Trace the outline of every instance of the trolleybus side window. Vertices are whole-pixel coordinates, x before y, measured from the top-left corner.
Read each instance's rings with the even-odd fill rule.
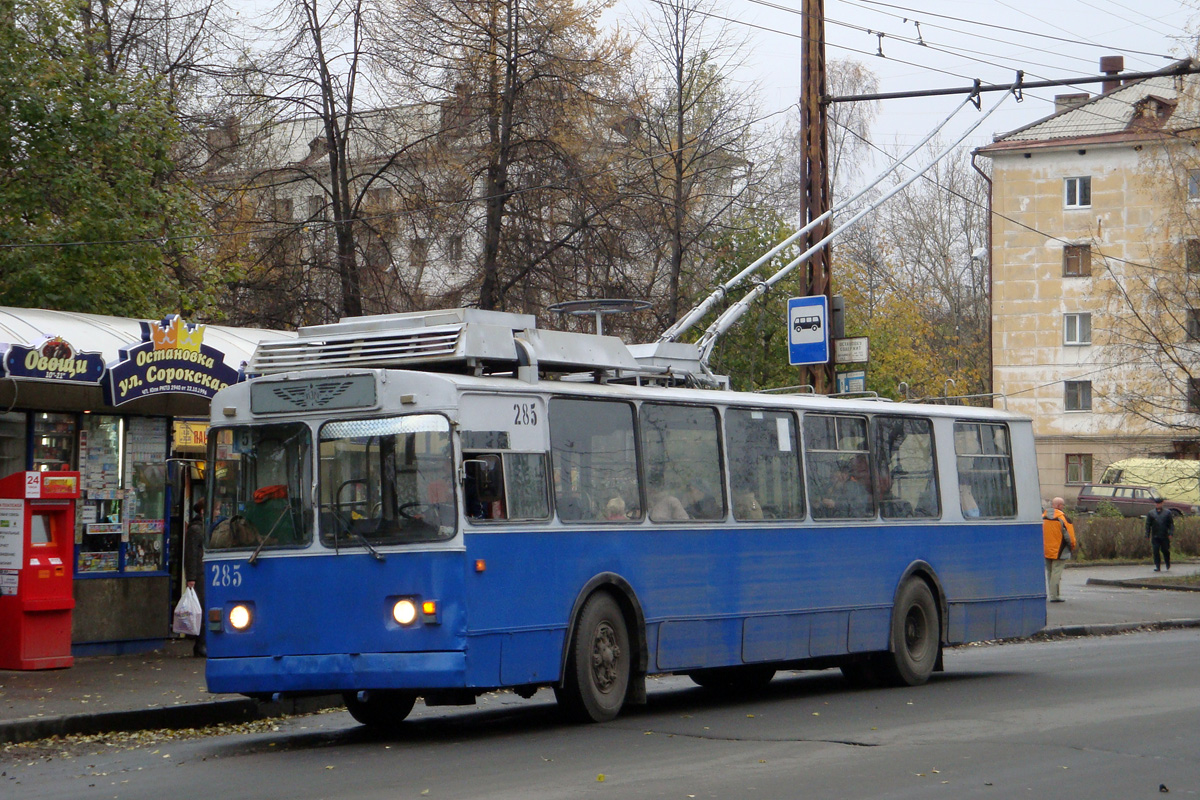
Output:
[[[211,438],[214,476],[212,503],[213,523],[206,547],[211,550],[238,548],[267,549],[278,546],[308,544],[312,534],[309,496],[311,436],[309,429],[300,422],[274,425],[230,427],[216,430]]]
[[[990,518],[1015,516],[1016,503],[1011,450],[1007,427],[1002,424],[967,422],[955,422],[955,446],[957,458],[960,505],[964,516]]]
[[[927,419],[885,416],[877,416],[873,419],[875,446],[875,482],[881,513],[884,518],[935,518],[940,516],[940,508],[931,421]]]
[[[328,422],[320,428],[320,502],[321,542],[329,547],[362,547],[365,542],[374,545],[432,541],[451,537],[455,532],[452,456],[449,421],[441,415],[427,414],[374,419]]]
[[[876,507],[869,455],[866,419],[861,417],[808,414],[804,416],[804,437],[809,499],[812,516],[816,519],[839,518],[863,519],[874,517]]]
[[[651,521],[664,522],[690,519],[705,520],[725,519],[725,508],[717,414],[714,408],[653,403],[643,403],[640,412],[640,426],[642,450],[646,473],[649,514]]]
[[[642,519],[641,494],[639,490],[633,406],[624,402],[588,400],[558,397],[551,400],[549,409],[554,495],[558,518],[565,522],[592,522],[605,519],[609,509],[623,504],[625,520]]]
[[[467,517],[475,521],[492,520],[546,520],[549,516],[549,508],[545,453],[475,453],[464,451],[464,502]]]
[[[726,449],[729,461],[733,511],[735,519],[746,521],[765,519],[799,520],[805,517],[804,495],[795,415],[785,411],[732,408],[725,413]]]

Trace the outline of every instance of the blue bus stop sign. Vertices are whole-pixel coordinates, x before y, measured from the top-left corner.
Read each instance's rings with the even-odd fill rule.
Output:
[[[789,364],[797,365],[823,364],[829,361],[828,306],[828,298],[823,295],[788,299]]]

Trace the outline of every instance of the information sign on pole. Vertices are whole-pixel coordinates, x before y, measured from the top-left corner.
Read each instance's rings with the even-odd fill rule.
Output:
[[[822,295],[788,299],[789,363],[793,365],[823,364],[829,362],[828,309],[828,298]]]
[[[868,344],[868,337],[853,337],[849,338],[833,339],[834,353],[834,360],[836,364],[843,364],[864,363],[869,361]]]
[[[840,372],[836,373],[837,387],[837,393],[846,393],[865,392],[866,388],[865,379],[866,370],[851,370],[853,371]]]

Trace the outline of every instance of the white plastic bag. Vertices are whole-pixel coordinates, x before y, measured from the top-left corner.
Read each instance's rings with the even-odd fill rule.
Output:
[[[203,613],[197,595],[194,588],[186,587],[183,592],[174,610],[172,629],[174,633],[196,636],[200,635]]]

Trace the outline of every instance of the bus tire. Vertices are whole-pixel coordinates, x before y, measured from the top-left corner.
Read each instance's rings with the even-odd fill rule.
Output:
[[[887,683],[899,686],[914,686],[926,683],[936,665],[940,648],[940,622],[936,603],[928,584],[918,578],[910,578],[901,588],[894,607],[891,626],[891,655],[885,662]]]
[[[356,721],[371,728],[383,731],[394,730],[412,712],[416,699],[416,694],[412,692],[392,690],[375,690],[364,693],[365,697],[361,700],[358,692],[345,692],[343,696],[348,711]]]
[[[586,601],[579,615],[568,654],[563,685],[555,688],[556,699],[569,717],[582,722],[602,722],[614,719],[621,711],[629,683],[631,670],[631,648],[625,619],[616,601],[608,593],[597,593]]]
[[[709,690],[728,692],[754,692],[763,689],[775,676],[777,668],[764,664],[754,664],[697,670],[687,673],[689,678],[699,686]]]

